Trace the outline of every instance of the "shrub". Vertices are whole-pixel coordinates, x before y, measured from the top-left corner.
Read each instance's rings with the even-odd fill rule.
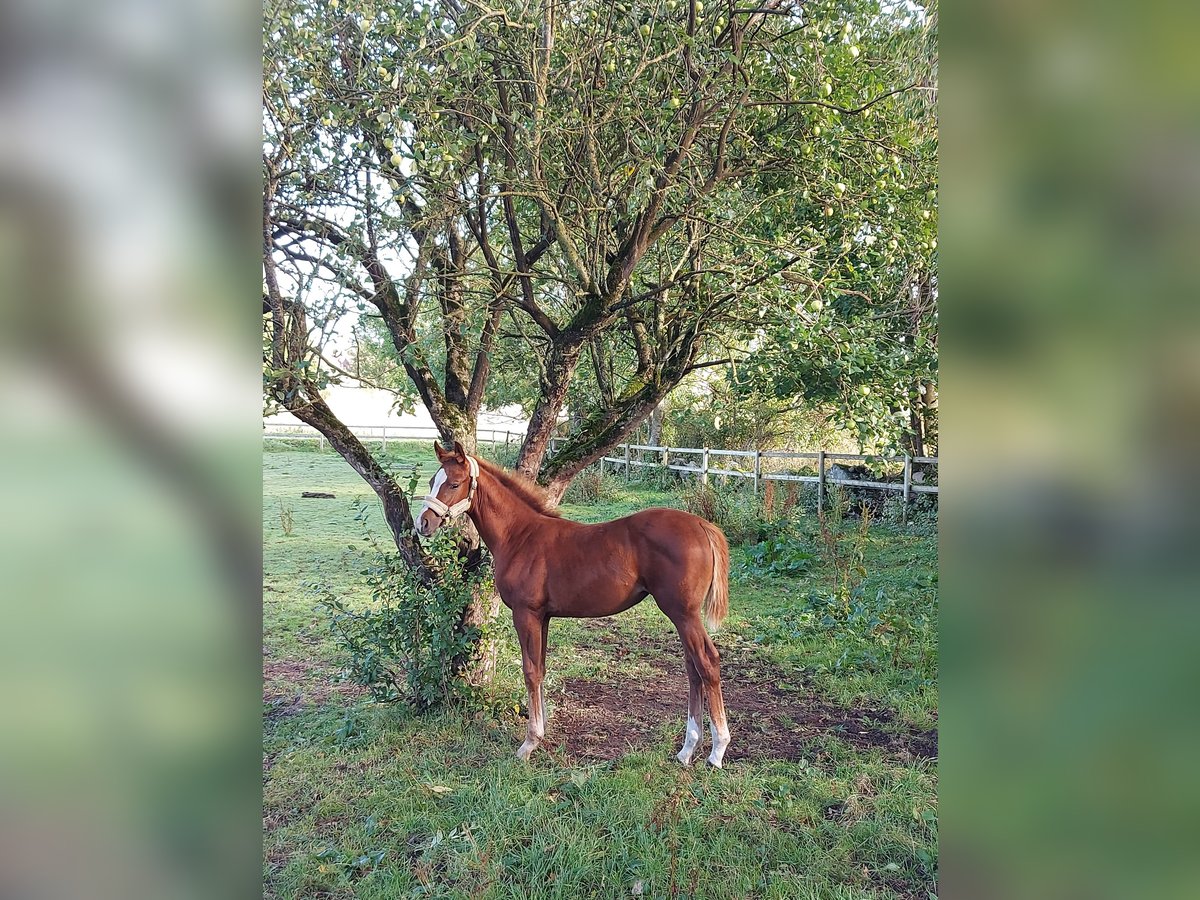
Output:
[[[632,478],[642,486],[662,491],[667,490],[675,490],[681,487],[681,473],[664,467],[660,465],[633,468]]]
[[[614,476],[607,474],[601,474],[599,468],[591,467],[579,473],[568,487],[563,499],[566,503],[594,503],[613,500],[619,495],[619,483]]]
[[[923,532],[936,532],[938,521],[938,507],[936,495],[919,494],[906,506],[901,495],[897,494],[887,498],[883,503],[880,517],[882,521],[892,525],[906,525],[911,529]]]
[[[806,542],[799,538],[790,527],[778,528],[763,540],[749,547],[746,552],[745,561],[742,566],[743,571],[775,576],[794,576],[807,572],[815,555],[808,548]]]
[[[325,590],[319,604],[329,616],[330,628],[339,647],[350,655],[343,677],[367,688],[375,702],[403,701],[420,711],[474,697],[474,690],[464,677],[464,670],[484,633],[476,626],[464,626],[464,617],[475,595],[491,591],[490,576],[468,570],[457,549],[457,529],[443,527],[427,544],[438,577],[434,583],[425,585],[397,554],[378,550],[361,574],[372,598],[369,608],[354,611],[330,591]]]

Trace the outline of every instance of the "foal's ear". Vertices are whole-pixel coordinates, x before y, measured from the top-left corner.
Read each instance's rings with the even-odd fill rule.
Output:
[[[434,444],[434,448],[436,456],[439,461],[443,461],[453,455],[450,451],[444,451],[439,442],[435,440]]]
[[[459,462],[465,462],[466,458],[466,452],[461,442],[456,441],[454,444],[454,454]]]

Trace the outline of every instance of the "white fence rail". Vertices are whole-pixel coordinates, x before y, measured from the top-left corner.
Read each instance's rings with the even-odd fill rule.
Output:
[[[602,457],[598,462],[602,472],[608,464],[617,467],[628,478],[634,467],[665,469],[695,475],[706,485],[711,477],[752,479],[756,493],[766,481],[801,482],[817,484],[818,504],[824,504],[826,486],[832,484],[875,490],[900,492],[906,501],[919,494],[939,494],[938,484],[921,483],[919,479],[926,474],[937,476],[938,457],[887,456],[778,450],[730,450],[715,448],[681,448],[625,443],[614,448],[622,455]],[[830,465],[840,460],[862,462],[903,463],[902,482],[889,482],[836,477],[830,474]],[[385,451],[389,441],[437,439],[439,433],[434,426],[383,426],[349,426],[352,432],[363,441],[381,441]],[[309,425],[265,425],[264,440],[317,440],[318,450],[324,450],[326,439]],[[520,442],[524,433],[510,430],[481,428],[477,430],[477,441],[497,447],[503,444],[506,448]],[[764,468],[764,462],[778,468],[780,461],[813,461],[816,474],[810,475]],[[753,468],[739,469],[724,460],[745,460]],[[680,461],[679,457],[698,457],[695,462]],[[551,439],[551,451],[562,439]],[[721,461],[722,465],[712,466],[714,457]]]
[[[362,441],[381,442],[385,451],[389,441],[435,440],[440,437],[436,426],[394,425],[356,426],[352,425],[349,430]],[[264,425],[263,440],[302,441],[316,441],[320,451],[325,450],[326,440],[319,432],[307,425],[270,423]],[[496,446],[510,446],[514,441],[519,443],[523,435],[523,431],[481,428],[476,431],[478,441]]]

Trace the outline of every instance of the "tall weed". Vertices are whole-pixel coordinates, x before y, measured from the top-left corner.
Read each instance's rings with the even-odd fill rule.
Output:
[[[685,483],[680,493],[686,510],[715,524],[723,530],[731,544],[743,544],[762,541],[770,530],[764,521],[760,502],[753,493],[733,487],[719,488],[696,481],[690,481]]]
[[[591,467],[581,472],[574,478],[564,494],[563,502],[582,504],[595,503],[615,500],[620,494],[621,486],[617,478],[607,473],[602,475],[598,467]]]

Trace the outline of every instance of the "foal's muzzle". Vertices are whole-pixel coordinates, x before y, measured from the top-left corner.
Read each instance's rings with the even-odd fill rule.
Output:
[[[429,509],[425,509],[419,514],[415,523],[414,528],[417,534],[423,537],[429,537],[444,523],[445,517]],[[425,524],[429,524],[429,529],[425,530]]]

